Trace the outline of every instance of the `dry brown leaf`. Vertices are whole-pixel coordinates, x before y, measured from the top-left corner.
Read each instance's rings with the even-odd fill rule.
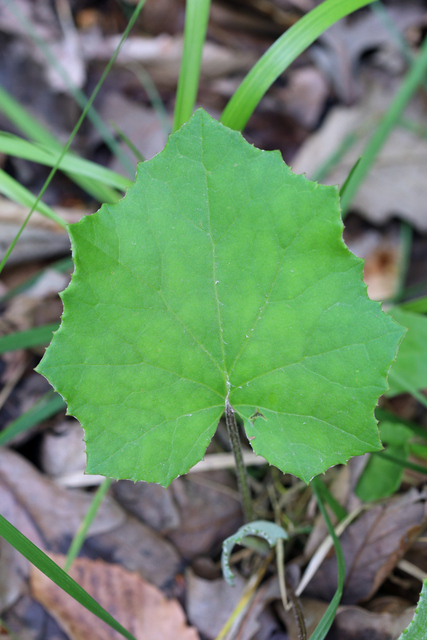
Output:
[[[59,487],[51,480],[42,475],[34,466],[18,454],[8,449],[0,449],[0,505],[4,505],[6,500],[11,501],[10,513],[6,514],[2,508],[2,513],[14,524],[19,513],[25,512],[34,524],[42,541],[42,546],[57,550],[75,534],[92,501],[92,496],[88,493],[77,491],[68,491]],[[116,527],[125,521],[126,515],[123,511],[111,498],[107,497],[102,504],[91,527],[90,535],[98,534]]]
[[[44,260],[50,256],[68,252],[70,248],[70,242],[66,230],[53,221],[47,218],[38,212],[34,212],[16,247],[8,260],[8,266],[39,259]],[[28,207],[11,202],[0,196],[0,260],[4,257],[5,253],[28,214]],[[55,207],[55,211],[68,223],[77,222],[86,212],[78,209]]]
[[[365,513],[355,522],[347,528],[341,537],[341,541],[346,565],[346,576],[342,602],[346,604],[352,604],[369,599],[377,590],[422,531],[426,523],[426,511],[425,494],[414,489],[405,494],[377,505]],[[335,553],[326,559],[306,589],[308,595],[326,600],[332,599],[337,585],[337,571]]]
[[[427,141],[408,130],[395,127],[353,200],[352,207],[375,224],[381,224],[395,216],[404,219],[422,232],[427,230],[427,182],[425,178],[425,168],[427,160]],[[365,98],[359,106],[346,109],[341,107],[331,110],[322,127],[303,144],[292,163],[293,170],[297,173],[306,173],[307,177],[312,177],[317,170],[344,141],[349,134],[355,133],[359,139],[344,156],[338,164],[328,175],[324,183],[342,185],[357,160],[363,155],[365,146],[376,128],[379,120],[387,109],[398,88],[400,81],[393,80],[381,83],[371,78],[366,78]],[[422,96],[414,98],[404,114],[414,122],[425,122],[426,110],[425,102]]]
[[[195,575],[191,570],[186,573],[187,583],[186,605],[189,621],[197,627],[206,637],[212,640],[217,636],[237,605],[243,593],[245,586],[245,581],[238,575],[236,575],[235,586],[231,586],[226,583],[222,577],[215,580],[206,580]]]
[[[77,420],[68,417],[48,431],[43,434],[43,438],[40,455],[41,459],[41,465],[45,473],[56,478],[75,472],[80,471],[82,475],[86,466],[86,460],[83,429]]]
[[[320,600],[302,597],[300,601],[304,616],[305,623],[308,636],[312,634],[326,611],[328,604]],[[290,609],[285,610],[281,604],[277,608],[278,614],[285,624],[289,636],[289,640],[300,640],[300,636],[295,617],[295,613]]]
[[[20,524],[30,523],[29,532],[23,531],[35,544],[52,551],[62,551],[68,548],[70,541],[75,534],[93,499],[92,495],[80,490],[68,490],[60,487],[37,471],[32,465],[19,455],[10,450],[0,449],[0,511],[10,522],[22,530]],[[108,495],[102,503],[89,531],[89,536],[85,544],[87,549],[100,556],[121,564],[130,570],[137,570],[149,581],[160,586],[170,582],[178,571],[180,559],[172,544],[164,539],[126,512]]]
[[[129,571],[137,571],[152,584],[161,587],[170,585],[180,568],[181,559],[172,544],[164,539],[132,516],[128,516],[124,523],[114,529],[87,539],[85,545],[90,553],[121,565]]]
[[[201,554],[205,554],[221,544],[223,540],[236,531],[241,524],[241,507],[238,495],[234,490],[230,474],[226,471],[210,471],[212,472],[186,477],[178,478],[166,489],[154,484],[121,482],[114,487],[115,496],[121,504],[144,522],[156,530],[166,534],[184,557],[191,559]]]
[[[395,36],[373,12],[362,12],[348,20],[341,20],[333,25],[323,33],[319,40],[319,44],[310,49],[310,55],[327,76],[335,92],[343,103],[350,104],[356,99],[360,92],[357,76],[354,71],[358,66],[361,58],[364,53],[379,49],[387,52],[389,60],[396,52],[402,71],[404,70],[403,61],[396,50]],[[401,6],[387,8],[390,17],[398,30],[402,32],[411,27],[419,24],[423,18],[423,9],[410,3],[401,3]]]
[[[328,640],[360,640],[364,638],[370,638],[378,640],[397,640],[413,618],[414,607],[399,615],[393,615],[389,613],[374,613],[355,606],[339,607],[332,629],[328,635]]]
[[[187,626],[184,613],[177,600],[169,600],[154,586],[145,581],[140,575],[128,571],[119,566],[79,557],[74,563],[70,574],[91,596],[139,640],[198,640],[199,636],[195,629]],[[38,570],[33,567],[31,571],[30,582],[33,597],[43,605],[73,640],[122,640],[122,636],[85,609]],[[52,559],[58,564],[63,564],[64,556],[52,555]]]

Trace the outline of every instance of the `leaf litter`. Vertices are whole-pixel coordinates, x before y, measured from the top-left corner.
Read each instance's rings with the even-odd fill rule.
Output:
[[[207,604],[197,591],[198,580],[205,580],[212,589],[208,598],[209,617],[214,620],[224,608],[224,598],[218,580],[217,547],[227,527],[236,530],[240,523],[233,483],[210,474],[196,475],[201,480],[192,485],[180,478],[168,489],[139,483],[134,486],[142,491],[120,490],[120,484],[114,486],[106,505],[95,522],[95,528],[83,548],[83,556],[100,557],[109,562],[107,569],[114,573],[117,562],[162,587],[165,593],[185,602],[188,615],[191,573],[181,574],[186,565],[193,568],[194,586],[191,593],[203,606]],[[260,147],[279,148],[288,160],[304,138],[308,138],[330,103],[336,101],[347,102],[359,93],[369,94],[369,87],[350,76],[364,55],[364,66],[377,65],[375,73],[385,74],[387,86],[393,86],[389,76],[403,68],[401,60],[397,65],[391,37],[375,32],[367,10],[353,32],[350,20],[329,44],[327,65],[313,48],[311,59],[307,55],[271,90],[271,96],[259,110],[248,127],[247,136]],[[14,443],[20,452],[6,451],[0,461],[0,469],[4,470],[0,485],[0,510],[25,533],[42,547],[64,552],[91,499],[91,493],[86,491],[58,489],[52,480],[43,476],[34,466],[29,466],[23,455],[43,468],[45,463],[37,455],[39,444],[48,434],[53,420],[28,436],[29,448],[23,440]],[[421,487],[424,477],[405,474],[400,489],[401,503],[389,499],[382,502],[381,510],[390,511],[389,522],[391,529],[382,565],[378,566],[360,552],[361,557],[371,565],[353,589],[353,597],[363,592],[366,597],[386,573],[390,577],[381,583],[380,592],[404,594],[408,599],[398,607],[398,596],[392,596],[396,609],[373,608],[378,598],[370,598],[361,605],[342,606],[327,640],[353,640],[355,628],[369,637],[376,633],[386,640],[395,640],[413,611],[420,585],[416,580],[396,569],[396,560],[404,550],[401,544],[404,529],[393,531],[400,518],[400,509],[410,535],[422,525],[423,498],[421,493],[415,499],[409,481]],[[245,16],[252,29],[243,46],[249,54],[238,56],[234,52],[223,57],[222,74],[211,82],[207,66],[200,93],[201,104],[211,108],[211,113],[219,113],[223,106],[218,96],[224,99],[239,81],[239,75],[267,44],[269,30],[278,34],[282,33],[284,14],[288,25],[298,17],[291,12],[308,10],[311,0],[288,2],[280,2],[286,14],[270,13],[256,3],[236,9],[224,4],[221,15],[213,5],[215,35],[223,47],[210,49],[210,64],[217,65],[226,48],[238,46],[239,22]],[[0,594],[3,616],[14,624],[13,628],[22,638],[34,640],[65,640],[66,634],[57,627],[39,604],[25,593],[29,566],[3,543],[1,547],[0,583],[7,586]],[[273,638],[298,638],[297,633],[292,625],[292,611],[286,617],[283,613],[277,583],[267,589],[268,582],[260,587],[255,600],[236,635],[239,640],[269,640]],[[155,18],[155,9],[147,2],[147,25],[157,25],[154,35],[159,35],[166,23],[171,38],[151,42],[135,39],[134,45],[140,46],[141,57],[152,44],[160,54],[165,43],[169,52],[158,67],[152,66],[150,70],[160,87],[162,97],[171,108],[170,99],[176,79],[171,70],[171,59],[180,41],[173,36],[182,32],[178,22],[183,8],[163,0],[159,17]],[[2,295],[9,282],[25,279],[25,269],[20,266],[26,260],[38,267],[34,261],[67,250],[69,240],[52,225],[48,229],[43,219],[35,219],[33,231],[17,256],[13,273],[2,275]],[[286,489],[286,496],[279,496],[283,516],[290,519],[294,526],[312,526],[316,508],[307,500],[307,492],[288,476],[280,476],[280,484]],[[57,109],[57,94],[53,94],[49,76],[43,71],[37,91],[30,98],[31,108],[51,118],[61,135],[65,136],[72,109]],[[76,10],[76,24],[85,24],[87,39],[95,42],[93,28],[98,30],[97,38],[98,54],[112,45],[98,36],[104,28],[112,34],[120,21],[114,9],[105,14],[99,2],[96,9]],[[51,5],[46,5],[40,14],[40,5],[20,0],[20,8],[37,20],[37,27],[47,40],[58,39],[59,47],[63,46],[62,37]],[[25,36],[15,23],[6,23],[2,17],[2,28],[16,44],[7,50],[4,71],[5,85],[10,88],[9,78],[17,78],[17,52],[32,50],[21,41]],[[122,67],[112,81],[113,95],[121,96],[130,104],[136,94],[150,113],[151,108],[133,73]],[[267,470],[258,469],[250,479],[261,518],[273,516],[265,484],[276,484],[277,479]],[[328,484],[334,479],[343,492],[337,496],[349,512],[359,503],[354,493],[357,473],[350,473],[346,467],[340,477],[333,468],[324,478]],[[16,395],[13,388],[22,378],[28,382],[27,365],[20,369],[11,387],[14,415],[34,401],[34,390],[25,384]],[[15,205],[9,210],[2,204],[4,215],[0,219],[0,244],[15,231],[25,212]],[[306,543],[305,533],[291,538],[286,561],[297,574],[308,560],[300,554]],[[385,406],[398,408],[402,416],[423,422],[423,415],[410,398],[400,395],[393,399],[384,400]],[[79,200],[79,195],[70,204],[63,199],[62,190],[51,192],[51,201],[68,207],[64,215],[70,215],[70,221],[77,220],[83,210],[94,210],[95,206]],[[160,131],[153,118],[146,120],[144,109],[138,110],[140,103],[133,102],[135,108],[132,119],[146,125],[146,138],[141,142],[156,149],[155,131]],[[308,623],[318,620],[325,608],[324,593],[319,593],[320,600],[310,600],[303,595],[302,602]],[[419,183],[414,182],[411,193],[415,227],[422,230],[425,219],[422,196],[418,201],[415,196],[423,193]],[[427,568],[423,537],[405,557],[415,564]],[[392,277],[383,272],[387,287],[377,287],[383,292],[393,292],[400,267],[395,260]],[[336,578],[332,557],[322,569],[328,588],[332,589]],[[251,571],[251,558],[245,555],[239,560],[239,550],[236,556],[237,565],[246,579]],[[375,532],[367,513],[354,524],[362,537],[367,530]],[[406,6],[395,6],[397,19],[406,27],[412,19]],[[84,140],[90,142],[84,151],[93,155],[101,144],[98,134],[87,137],[85,132]],[[415,158],[415,147],[405,147],[395,138],[395,148],[406,158]],[[83,59],[90,78],[97,73],[94,53]],[[393,197],[394,213],[402,218],[407,214],[407,204]],[[384,52],[387,46],[387,66],[381,62],[381,55],[366,57],[368,48],[377,47]],[[34,66],[26,65],[28,75],[22,84],[28,88],[36,76]],[[70,504],[70,514],[61,511],[61,518],[55,519],[55,505]],[[120,109],[113,99],[110,109],[105,108],[105,114],[114,119]],[[319,527],[317,541],[311,537],[314,552],[325,534]],[[85,562],[84,572],[89,576],[93,569],[87,557],[82,557]],[[328,150],[334,134],[330,132],[321,144]],[[15,165],[22,180],[27,175],[23,163]],[[339,57],[343,52],[343,43],[350,43],[345,54],[351,52],[351,57]],[[207,630],[205,622],[196,622],[200,633]],[[417,119],[423,112],[417,105],[413,114]],[[50,307],[51,299],[41,300],[41,306]],[[227,18],[236,30],[228,33]],[[363,467],[364,460],[353,460],[350,469],[356,463]],[[233,70],[234,77],[224,75],[225,69]],[[34,350],[23,357],[35,359]],[[223,482],[227,494],[217,487]],[[374,215],[366,202],[367,215]],[[10,477],[16,478],[16,489],[12,485]],[[330,74],[328,70],[339,69],[339,73]],[[65,103],[69,98],[64,95],[60,98]],[[393,180],[392,186],[396,189],[398,180]],[[378,259],[378,271],[384,267]],[[103,105],[108,106],[108,92]],[[149,140],[152,122],[153,139]],[[92,634],[95,624],[85,635]],[[39,58],[36,65],[45,65]],[[423,380],[421,369],[417,378]],[[418,273],[423,273],[422,261]]]

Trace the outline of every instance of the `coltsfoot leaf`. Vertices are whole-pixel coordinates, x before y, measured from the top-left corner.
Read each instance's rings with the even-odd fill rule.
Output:
[[[248,144],[239,132],[231,131],[200,110],[171,138],[163,151],[151,160],[139,165],[136,181],[120,204],[102,206],[99,212],[69,227],[75,265],[72,282],[62,295],[64,306],[62,322],[38,369],[54,385],[85,429],[89,472],[117,478],[152,481],[166,485],[201,459],[224,410],[226,397],[242,420],[254,451],[274,465],[307,481],[330,466],[381,447],[373,412],[378,396],[386,390],[386,375],[404,331],[369,298],[362,280],[362,261],[350,253],[343,242],[337,189],[316,184],[292,173],[277,152],[263,152]]]
[[[427,640],[427,580],[424,580],[421,592],[413,620],[400,636],[398,640]]]

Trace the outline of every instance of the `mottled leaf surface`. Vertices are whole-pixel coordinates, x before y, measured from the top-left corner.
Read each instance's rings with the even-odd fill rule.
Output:
[[[153,159],[139,165],[136,181],[119,205],[104,205],[99,212],[70,227],[75,268],[71,284],[63,294],[64,310],[62,323],[39,368],[68,402],[69,412],[80,420],[86,431],[88,472],[167,484],[201,459],[223,413],[226,398],[243,421],[253,449],[272,464],[307,481],[330,466],[380,447],[373,411],[379,395],[387,389],[385,378],[403,331],[367,297],[362,278],[362,261],[351,254],[343,243],[337,188],[320,186],[292,173],[277,152],[263,152],[248,144],[239,133],[224,127],[200,109],[169,141],[165,149]]]

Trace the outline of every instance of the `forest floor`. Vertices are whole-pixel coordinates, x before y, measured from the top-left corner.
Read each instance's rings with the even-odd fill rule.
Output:
[[[123,480],[112,484],[92,524],[72,573],[95,598],[142,640],[214,640],[231,617],[236,625],[223,638],[243,640],[301,640],[294,609],[284,606],[275,558],[268,563],[249,549],[240,549],[232,555],[236,586],[226,585],[220,572],[221,543],[243,523],[226,426],[221,421],[202,468],[174,480],[169,488]],[[248,141],[265,150],[278,149],[293,171],[327,184],[342,184],[386,111],[408,70],[401,40],[415,54],[427,30],[427,3],[398,0],[382,3],[392,26],[380,11],[368,7],[330,29],[273,84],[243,132]],[[427,569],[427,537],[422,537],[427,520],[425,476],[417,471],[402,468],[393,494],[381,501],[365,502],[354,492],[369,455],[330,469],[323,478],[333,495],[351,516],[341,537],[347,568],[344,595],[328,640],[395,640],[410,622]],[[54,70],[42,42],[65,69],[74,87],[90,96],[136,3],[111,0],[18,0],[0,3],[0,84],[64,144],[81,112],[63,75]],[[427,86],[425,82],[405,110],[405,119],[393,130],[354,199],[345,222],[344,238],[351,251],[365,259],[365,278],[371,298],[389,303],[427,295]],[[150,159],[164,148],[173,115],[186,3],[180,0],[149,0],[94,104],[99,114],[109,126],[129,166],[113,155],[96,127],[86,120],[73,143],[74,152],[132,178],[136,160],[125,139],[129,139],[144,159]],[[61,411],[29,421],[29,426],[0,449],[0,513],[61,564],[103,478],[85,475],[83,432],[77,420]],[[333,550],[324,560],[316,554],[328,531],[308,485],[265,464],[249,467],[256,518],[277,521],[294,534],[286,546],[286,580],[290,602],[299,597],[309,637],[335,593],[337,576]],[[213,0],[197,104],[217,118],[248,70],[281,33],[317,4],[314,0]],[[56,224],[35,213],[0,275],[0,337],[59,321],[63,306],[58,295],[68,284],[72,271],[68,234]],[[81,607],[44,578],[0,538],[0,638],[27,640],[104,640],[120,637],[103,623],[82,613]],[[0,355],[0,430],[49,401],[49,383],[34,371],[47,345],[9,351]],[[72,223],[97,210],[100,205],[63,174],[57,173],[43,200]],[[50,171],[47,167],[2,153],[0,167],[37,195]],[[402,420],[427,430],[427,411],[421,402],[408,393],[380,399],[380,407]],[[10,244],[29,210],[0,196],[0,259]],[[319,566],[303,591],[297,587],[312,557],[319,557]],[[19,135],[24,133],[0,110],[0,129]],[[249,579],[265,570],[264,577],[247,598]],[[211,460],[223,453],[219,469]],[[427,467],[427,459],[416,457],[416,463]]]

